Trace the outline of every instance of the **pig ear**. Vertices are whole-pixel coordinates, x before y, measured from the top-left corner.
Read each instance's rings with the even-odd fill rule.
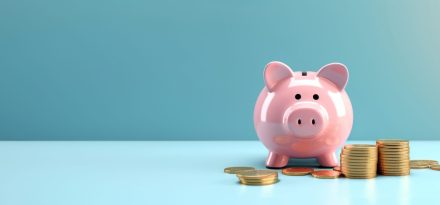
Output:
[[[325,78],[334,83],[339,90],[343,90],[345,87],[347,83],[349,75],[348,70],[345,65],[344,65],[340,63],[332,63],[324,66],[319,70],[317,76]]]
[[[268,91],[272,92],[277,83],[287,78],[293,77],[293,73],[290,67],[283,63],[281,62],[275,61],[267,64],[265,69],[264,72],[264,76],[266,87],[270,90]]]

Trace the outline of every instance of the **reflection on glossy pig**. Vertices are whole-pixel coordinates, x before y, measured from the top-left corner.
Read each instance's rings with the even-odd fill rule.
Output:
[[[265,85],[257,100],[254,111],[254,125],[259,138],[269,151],[266,166],[270,168],[281,168],[287,166],[289,158],[316,158],[320,165],[328,167],[337,166],[338,162],[335,151],[344,144],[352,129],[353,119],[352,105],[345,89],[348,79],[348,71],[345,65],[338,63],[327,64],[316,72],[295,72],[288,66],[281,62],[270,62],[264,70],[264,79]]]

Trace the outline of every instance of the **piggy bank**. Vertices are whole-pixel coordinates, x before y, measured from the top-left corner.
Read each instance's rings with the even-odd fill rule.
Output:
[[[338,63],[333,63],[325,65],[316,72],[303,71],[295,72],[287,65],[281,62],[270,62],[264,70],[264,79],[265,85],[258,98],[254,110],[254,125],[259,138],[269,152],[266,162],[266,168],[281,168],[286,166],[290,158],[316,158],[320,166],[333,167],[339,164],[335,153],[338,148],[342,146],[350,134],[353,122],[353,115],[351,102],[345,90],[348,79],[348,71],[345,65]]]

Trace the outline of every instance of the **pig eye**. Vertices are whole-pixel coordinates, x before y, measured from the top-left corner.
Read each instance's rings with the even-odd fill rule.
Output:
[[[296,100],[300,100],[301,99],[301,95],[300,94],[296,94],[295,97]]]
[[[319,99],[319,95],[318,94],[314,94],[313,97],[314,100],[318,100]]]

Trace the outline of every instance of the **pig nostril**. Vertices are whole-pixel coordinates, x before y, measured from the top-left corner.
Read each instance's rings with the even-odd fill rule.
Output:
[[[298,119],[298,124],[301,124],[301,119]]]
[[[312,123],[314,126],[315,122],[315,119],[312,119]]]

